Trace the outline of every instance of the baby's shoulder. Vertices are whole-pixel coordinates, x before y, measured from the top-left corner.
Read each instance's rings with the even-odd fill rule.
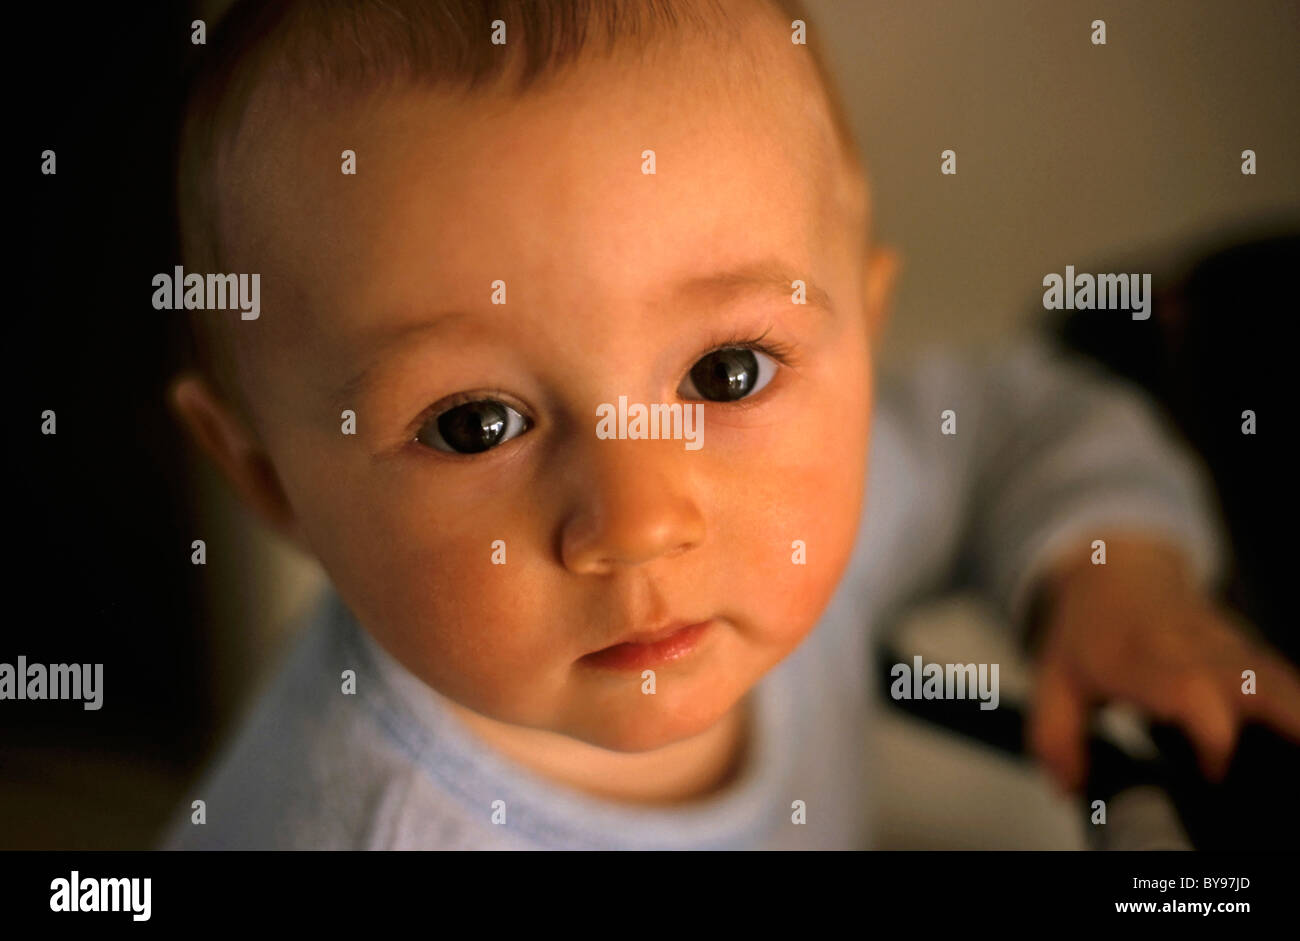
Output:
[[[330,623],[322,620],[305,626],[291,654],[245,715],[236,733],[182,803],[181,814],[164,839],[164,849],[348,849],[387,848],[398,836],[394,822],[409,814],[408,804],[419,800],[423,781],[418,769],[383,732],[382,721],[356,691],[358,665],[332,634]]]

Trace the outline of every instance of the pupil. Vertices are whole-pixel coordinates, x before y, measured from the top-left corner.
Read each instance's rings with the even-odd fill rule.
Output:
[[[465,453],[475,453],[487,450],[499,443],[507,427],[507,414],[504,406],[495,402],[486,401],[469,403],[451,409],[438,417],[438,428],[443,438],[454,450]]]
[[[691,371],[691,376],[696,388],[704,398],[716,401],[732,401],[742,398],[752,390],[758,374],[758,361],[752,350],[740,348],[712,352],[698,361]]]

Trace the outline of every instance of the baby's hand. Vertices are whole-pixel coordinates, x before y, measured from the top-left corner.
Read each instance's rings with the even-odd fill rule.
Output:
[[[1087,724],[1092,706],[1115,699],[1133,703],[1159,720],[1179,724],[1194,743],[1204,774],[1219,781],[1227,770],[1243,720],[1261,720],[1292,740],[1300,741],[1300,675],[1285,659],[1251,641],[1234,622],[1234,615],[1218,606],[1193,584],[1187,566],[1177,552],[1151,537],[1107,539],[1107,565],[1092,565],[1086,554],[1048,575],[1048,605],[1041,622],[1041,651],[1027,742],[1061,787],[1076,792],[1085,781]],[[1245,670],[1254,671],[1255,694],[1243,692]]]

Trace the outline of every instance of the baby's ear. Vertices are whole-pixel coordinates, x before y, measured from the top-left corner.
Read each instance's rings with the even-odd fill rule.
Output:
[[[168,404],[192,439],[213,461],[244,503],[270,527],[295,544],[301,545],[295,517],[270,459],[245,421],[200,372],[190,369],[177,374],[169,384],[166,395]]]
[[[864,301],[869,333],[873,346],[880,341],[892,310],[893,297],[897,274],[901,266],[901,255],[891,247],[872,244],[864,260]]]

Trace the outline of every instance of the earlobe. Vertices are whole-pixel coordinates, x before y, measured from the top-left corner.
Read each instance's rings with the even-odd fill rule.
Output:
[[[873,344],[880,341],[892,310],[893,294],[898,272],[901,266],[901,258],[898,252],[890,247],[873,245],[867,254],[865,261],[864,290],[865,296],[865,312],[868,322],[868,330]]]
[[[168,405],[196,444],[216,465],[243,502],[264,522],[290,541],[301,545],[294,515],[271,462],[244,421],[214,389],[210,382],[197,371],[188,370],[176,376],[169,384],[166,395]]]

